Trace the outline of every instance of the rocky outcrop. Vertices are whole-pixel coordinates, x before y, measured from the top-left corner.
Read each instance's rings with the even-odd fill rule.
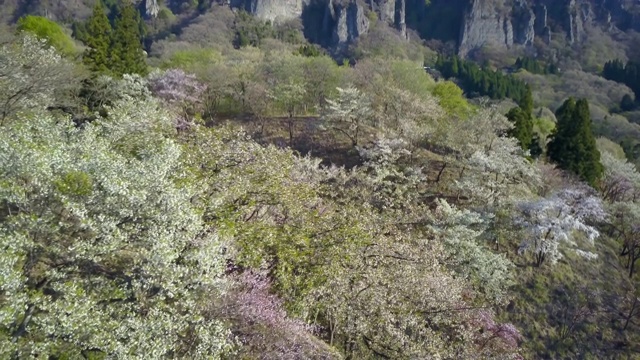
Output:
[[[231,7],[243,9],[257,17],[264,20],[268,20],[272,22],[279,22],[288,20],[298,18],[302,15],[304,8],[308,3],[308,0],[231,0],[230,3]]]
[[[409,12],[414,29],[421,29],[420,19],[428,18],[427,11],[449,16],[447,21],[451,21],[452,12],[459,8],[461,21],[458,32],[448,35],[440,35],[446,38],[457,38],[459,55],[465,56],[476,49],[489,45],[507,49],[517,45],[532,46],[536,37],[549,44],[552,36],[566,36],[569,43],[577,43],[585,39],[587,25],[593,23],[611,31],[636,27],[640,30],[639,11],[631,12],[635,0],[467,0],[453,4],[450,0],[431,0],[431,5],[426,7],[423,0],[217,0],[245,10],[262,19],[277,22],[295,18],[302,18],[306,37],[340,52],[356,39],[369,31],[374,18],[398,30],[404,38],[408,37],[406,21]],[[149,7],[158,0],[146,0]],[[427,30],[422,34],[426,37],[432,36]],[[147,10],[153,13],[153,6]],[[431,21],[439,19],[431,17]]]
[[[385,22],[396,29],[401,32],[402,37],[406,38],[407,34],[406,21],[406,0],[368,0],[368,3],[370,10],[375,12],[380,20]]]
[[[551,30],[548,23],[548,10],[546,5],[542,4],[535,5],[535,19],[534,23],[535,35],[541,37],[546,44],[549,44],[551,40]]]
[[[459,54],[464,57],[472,50],[488,45],[509,48],[515,44],[532,45],[535,34],[535,21],[536,17],[534,13],[524,0],[515,0],[510,8],[502,1],[493,1],[471,0],[463,19],[459,45]]]
[[[243,9],[261,19],[277,22],[284,21],[295,18],[310,19],[316,19],[320,17],[320,21],[311,21],[315,24],[305,24],[305,30],[312,34],[311,38],[324,39],[321,43],[331,47],[338,52],[343,50],[356,39],[369,31],[371,24],[369,12],[374,12],[377,18],[400,31],[403,37],[407,37],[406,18],[406,0],[229,0],[229,5],[233,8]],[[308,29],[309,26],[321,24],[318,28]],[[312,10],[316,14],[309,14]]]
[[[348,45],[360,36],[368,32],[370,24],[370,22],[365,13],[365,9],[360,2],[353,1],[330,0],[326,12],[323,26],[326,32],[331,32],[331,45],[339,52],[343,51]]]

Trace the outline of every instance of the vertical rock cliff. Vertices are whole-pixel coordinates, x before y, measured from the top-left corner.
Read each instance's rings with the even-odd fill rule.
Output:
[[[243,9],[259,18],[273,22],[284,21],[301,17],[305,6],[308,4],[309,0],[231,0],[230,5],[235,8]]]
[[[369,20],[366,16],[364,7],[359,3],[355,1],[330,0],[327,9],[323,26],[326,32],[331,32],[331,45],[339,52],[345,49],[347,45],[355,40],[360,36],[367,33],[370,25]]]
[[[338,52],[342,51],[352,42],[369,31],[370,25],[369,12],[375,12],[378,19],[401,32],[402,36],[406,38],[407,31],[406,24],[406,0],[230,0],[230,7],[243,9],[261,19],[277,22],[301,17],[305,26],[305,34],[310,38],[333,48]]]
[[[245,10],[262,19],[275,22],[298,18],[303,20],[306,38],[332,48],[339,53],[352,42],[370,30],[371,12],[375,13],[379,23],[385,23],[399,31],[403,37],[407,38],[407,19],[411,19],[411,26],[420,32],[424,38],[457,39],[459,55],[466,56],[471,52],[486,45],[508,49],[516,45],[531,46],[536,36],[549,44],[552,36],[563,36],[572,44],[585,40],[586,33],[585,28],[593,23],[609,30],[636,28],[640,30],[640,8],[635,0],[431,0],[431,5],[426,6],[424,0],[217,0]],[[152,12],[157,0],[147,0],[148,12]]]
[[[524,0],[514,0],[511,6],[504,0],[489,1],[485,0],[471,0],[464,14],[459,43],[459,54],[464,57],[470,52],[483,46],[488,45],[509,48],[515,44],[526,45],[532,45],[535,34],[535,23],[536,17],[533,11]]]

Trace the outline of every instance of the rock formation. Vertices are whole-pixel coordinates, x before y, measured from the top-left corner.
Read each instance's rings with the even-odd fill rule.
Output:
[[[324,29],[331,32],[331,43],[339,52],[345,49],[347,45],[362,35],[368,32],[369,26],[369,20],[366,16],[364,7],[360,4],[354,1],[350,1],[330,0],[328,6],[324,22]]]
[[[302,15],[304,7],[308,4],[308,0],[231,0],[230,5],[235,8],[243,9],[261,19],[268,20],[272,22],[278,22],[298,18]]]
[[[515,0],[510,8],[502,1],[471,0],[463,19],[459,45],[459,54],[464,57],[471,51],[486,45],[490,45],[509,48],[515,44],[532,45],[535,34],[535,21],[536,17],[533,11],[524,0]]]
[[[407,13],[415,20],[427,12],[445,8],[448,13],[459,11],[462,19],[458,34],[449,34],[458,39],[458,55],[465,56],[474,50],[487,45],[510,48],[516,45],[531,46],[537,36],[548,44],[552,36],[565,36],[569,43],[578,43],[586,38],[585,27],[589,24],[599,24],[604,30],[626,29],[636,27],[640,30],[639,15],[630,11],[633,1],[629,0],[467,0],[466,7],[462,4],[458,8],[452,9],[450,0],[431,0],[431,6],[425,6],[424,0],[217,0],[228,3],[235,8],[241,8],[262,19],[277,22],[302,17],[305,27],[305,34],[311,33],[310,38],[339,52],[359,37],[367,33],[372,25],[370,12],[374,12],[378,20],[385,23],[399,31],[403,37],[407,37]],[[312,25],[306,22],[306,18],[314,18]],[[153,4],[157,0],[147,0],[147,4]],[[419,27],[414,20],[412,26]]]
[[[261,19],[278,22],[301,17],[307,6],[314,5],[314,12],[321,8],[323,13],[311,14],[323,18],[318,23],[322,24],[321,28],[312,30],[321,33],[325,43],[338,51],[344,50],[348,44],[368,32],[371,25],[367,14],[372,11],[376,14],[377,18],[400,31],[402,36],[406,38],[407,34],[406,23],[406,0],[230,0],[230,7],[243,9]]]

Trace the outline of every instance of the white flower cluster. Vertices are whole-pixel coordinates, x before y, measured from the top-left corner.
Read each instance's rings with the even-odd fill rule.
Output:
[[[168,356],[185,356],[191,358],[217,358],[229,347],[227,332],[222,324],[206,316],[208,300],[225,288],[221,277],[225,266],[217,233],[206,231],[198,211],[190,201],[195,191],[183,175],[180,146],[164,135],[173,124],[153,101],[126,95],[109,108],[109,116],[77,129],[70,120],[41,112],[17,116],[7,125],[0,128],[0,203],[10,210],[1,212],[0,241],[3,252],[0,265],[0,358],[44,356],[64,350],[69,357],[78,357],[83,350],[94,349],[114,358],[162,358]]]

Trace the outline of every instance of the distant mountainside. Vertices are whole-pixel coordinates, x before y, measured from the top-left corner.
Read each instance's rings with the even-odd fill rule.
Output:
[[[301,17],[314,40],[328,46],[340,48],[367,32],[373,19],[380,19],[398,30],[402,36],[407,37],[407,26],[418,31],[422,37],[456,41],[458,52],[463,57],[481,46],[488,45],[509,48],[515,45],[531,46],[537,38],[548,44],[554,36],[565,37],[571,45],[587,38],[585,27],[595,25],[606,31],[640,30],[640,3],[630,0],[432,0],[429,5],[423,0],[231,0],[230,5],[247,11],[261,18],[275,21]]]
[[[237,9],[242,9],[259,18],[275,22],[300,19],[305,27],[305,35],[312,41],[339,52],[361,36],[368,33],[373,25],[381,21],[396,29],[406,39],[408,30],[415,30],[423,39],[435,39],[454,42],[459,55],[465,56],[486,45],[507,49],[516,46],[532,46],[536,40],[549,44],[556,37],[564,39],[571,45],[588,39],[587,27],[594,26],[611,33],[630,30],[640,31],[640,2],[631,0],[398,0],[197,0],[198,7],[201,11],[214,3],[221,3]],[[3,21],[10,22],[27,13],[47,16],[57,20],[81,19],[87,16],[94,0],[83,0],[71,2],[62,0],[0,0]],[[148,16],[157,15],[160,0],[139,0],[141,11],[146,11]],[[194,0],[166,0],[164,5],[178,11],[193,8]]]

